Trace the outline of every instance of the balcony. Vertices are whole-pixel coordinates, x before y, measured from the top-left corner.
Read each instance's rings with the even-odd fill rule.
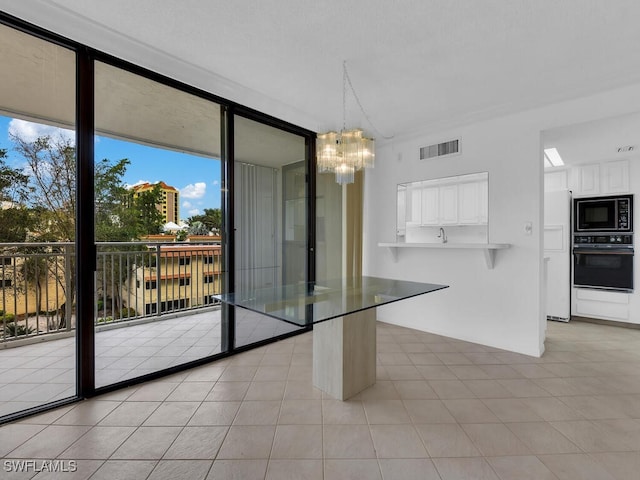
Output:
[[[191,311],[214,305],[213,295],[220,292],[221,280],[221,248],[219,243],[179,243],[105,242],[97,244],[97,258],[94,325],[98,328],[119,323],[153,321],[161,314]],[[75,328],[75,247],[73,243],[22,243],[0,245],[0,318],[1,326],[0,345],[6,347],[40,340],[47,336],[70,334]]]
[[[221,353],[221,307],[211,299],[221,286],[220,246],[216,244],[132,243],[98,243],[95,301],[95,369],[96,387],[104,386]],[[2,335],[0,339],[0,416],[75,395],[76,367],[75,310],[67,292],[73,292],[73,275],[74,245],[63,243],[31,243],[27,244],[3,244],[0,248],[0,278],[4,279],[0,297]],[[236,314],[236,346],[245,345],[292,331],[294,327],[270,318],[241,311]]]

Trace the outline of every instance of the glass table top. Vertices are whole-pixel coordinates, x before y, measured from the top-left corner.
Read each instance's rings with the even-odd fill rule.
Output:
[[[227,304],[253,311],[290,323],[300,326],[321,322],[353,313],[443,289],[449,286],[443,285],[364,276],[356,278],[332,280],[234,292],[213,296],[217,299]]]

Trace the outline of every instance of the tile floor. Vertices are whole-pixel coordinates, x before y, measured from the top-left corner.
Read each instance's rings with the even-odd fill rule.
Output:
[[[145,323],[119,324],[116,328],[102,329],[96,332],[95,350],[96,354],[96,386],[100,387],[178,365],[221,352],[220,307],[209,308],[190,310]],[[12,348],[0,349],[0,416],[12,413],[75,395],[75,341],[75,336]],[[293,326],[266,316],[260,316],[240,309],[237,314],[236,331],[238,345],[247,345],[294,330]]]
[[[326,397],[311,385],[311,333],[301,335],[167,378],[112,393],[0,427],[0,478],[123,479],[244,479],[363,479],[602,480],[640,478],[640,331],[578,322],[566,324],[549,322],[545,356],[539,359],[381,323],[378,327],[378,383],[345,403]],[[46,461],[59,460],[57,465],[70,471],[73,460],[76,472],[33,472],[10,472],[20,459],[35,460],[35,467],[45,471]]]

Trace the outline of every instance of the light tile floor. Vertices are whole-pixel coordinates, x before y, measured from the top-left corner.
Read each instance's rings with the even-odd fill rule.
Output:
[[[95,341],[96,386],[101,387],[120,381],[131,379],[159,370],[182,364],[221,352],[221,329],[220,308],[210,308],[191,310],[145,323],[130,324],[122,323],[115,328],[103,329],[96,332]],[[0,350],[0,416],[12,413],[75,395],[75,341],[75,336]],[[296,328],[283,322],[243,310],[237,310],[236,335],[238,345],[245,345],[288,332]]]
[[[0,428],[0,478],[125,479],[244,479],[360,479],[607,480],[639,479],[640,465],[640,331],[578,322],[564,324],[549,322],[545,356],[539,359],[381,323],[378,327],[378,383],[345,403],[327,397],[311,385],[312,338],[310,332],[182,373],[45,413]],[[9,473],[18,460],[32,459],[41,470],[46,460],[59,460],[59,468],[77,465],[75,473]]]

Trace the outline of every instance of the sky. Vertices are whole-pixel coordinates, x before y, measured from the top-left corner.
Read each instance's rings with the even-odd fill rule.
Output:
[[[95,159],[99,161],[105,158],[115,162],[126,157],[131,162],[123,179],[126,184],[130,186],[145,182],[154,183],[161,181],[180,190],[180,219],[184,220],[193,215],[202,214],[205,208],[219,208],[221,203],[220,193],[221,165],[219,159],[213,159],[162,149],[154,148],[131,142],[96,136],[95,148]],[[0,148],[8,151],[9,165],[14,168],[22,167],[23,162],[12,150],[12,143],[9,136],[9,132],[20,135],[24,139],[35,140],[38,136],[49,135],[53,136],[60,135],[73,140],[75,136],[74,132],[46,125],[0,116]]]

